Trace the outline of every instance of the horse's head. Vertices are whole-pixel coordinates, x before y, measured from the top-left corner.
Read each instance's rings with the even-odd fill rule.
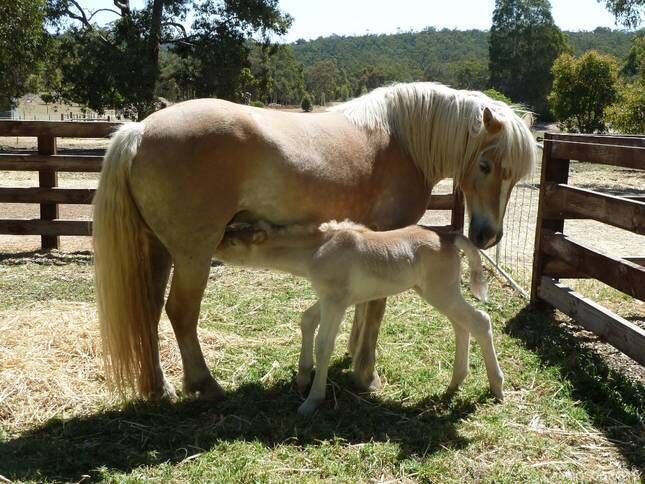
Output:
[[[482,119],[484,140],[474,159],[469,165],[467,171],[460,180],[460,185],[466,199],[470,220],[469,237],[477,247],[484,249],[494,246],[503,236],[503,220],[512,189],[519,179],[526,175],[534,164],[535,152],[534,140],[528,128],[529,118],[520,118],[509,110],[508,120],[487,107],[483,109]]]

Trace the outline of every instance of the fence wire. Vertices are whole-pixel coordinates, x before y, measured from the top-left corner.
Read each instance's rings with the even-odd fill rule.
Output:
[[[527,298],[530,291],[536,225],[539,195],[539,187],[541,168],[541,155],[536,165],[531,173],[524,179],[517,183],[511,193],[504,220],[504,235],[501,241],[494,247],[482,252],[484,256],[499,274],[504,278],[521,294]],[[470,220],[466,219],[466,232]]]

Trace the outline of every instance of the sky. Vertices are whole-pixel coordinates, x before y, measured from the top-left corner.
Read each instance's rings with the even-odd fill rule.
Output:
[[[313,39],[320,36],[341,35],[357,35],[387,33],[394,33],[398,31],[421,30],[427,27],[458,29],[490,29],[495,0],[279,0],[280,9],[289,13],[294,19],[293,25],[287,35],[279,39],[284,42],[292,42],[298,39]],[[599,26],[614,28],[618,28],[613,17],[602,4],[594,0],[551,0],[552,12],[556,24],[563,30],[573,31],[584,30],[592,30]],[[81,4],[90,10],[113,7],[112,0],[80,0]],[[108,13],[99,13],[96,18],[101,22],[110,21],[115,15]],[[137,8],[144,4],[144,0],[131,0],[132,7]]]

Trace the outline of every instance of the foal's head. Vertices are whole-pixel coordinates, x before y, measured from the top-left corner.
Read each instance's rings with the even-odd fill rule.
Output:
[[[461,188],[465,196],[470,217],[469,238],[480,248],[488,248],[499,242],[503,234],[503,220],[512,189],[519,180],[528,174],[534,165],[536,156],[534,139],[529,129],[530,115],[521,118],[510,110],[497,112],[485,106],[482,115],[482,124],[485,131],[485,138],[481,149],[460,180]]]

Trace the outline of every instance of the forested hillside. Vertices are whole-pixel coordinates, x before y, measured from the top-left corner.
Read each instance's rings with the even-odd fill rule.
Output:
[[[339,69],[346,71],[350,80],[365,77],[365,70],[378,71],[379,77],[404,81],[418,79],[435,79],[461,87],[477,89],[486,87],[488,76],[489,32],[478,30],[465,31],[429,28],[420,32],[409,32],[390,35],[369,35],[352,37],[336,36],[320,38],[310,41],[299,40],[293,46],[294,56],[307,68],[314,66],[316,62],[333,59]],[[629,52],[633,33],[605,28],[599,28],[591,32],[566,32],[569,45],[575,56],[593,48],[622,60]],[[357,82],[353,90],[362,87]],[[372,87],[366,82],[366,88]]]

